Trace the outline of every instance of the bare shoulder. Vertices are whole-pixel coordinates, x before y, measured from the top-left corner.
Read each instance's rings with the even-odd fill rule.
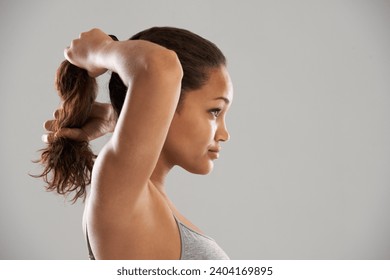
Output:
[[[118,204],[111,208],[106,206],[103,206],[97,201],[93,191],[87,203],[85,219],[88,227],[88,233],[93,253],[97,259],[179,259],[181,246],[180,241],[180,236],[176,222],[170,209],[166,202],[155,188],[149,185],[144,188],[146,192],[138,196],[137,201],[133,201],[130,197],[128,204],[132,204],[132,206]]]

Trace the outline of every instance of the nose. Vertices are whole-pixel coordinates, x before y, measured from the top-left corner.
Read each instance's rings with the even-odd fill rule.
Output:
[[[230,135],[226,127],[226,126],[225,122],[222,122],[218,127],[215,135],[215,139],[218,143],[220,141],[225,142],[229,140],[230,139]]]

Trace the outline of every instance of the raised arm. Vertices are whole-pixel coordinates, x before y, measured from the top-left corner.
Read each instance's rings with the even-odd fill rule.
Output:
[[[155,167],[161,151],[179,99],[182,74],[182,70],[179,60],[174,52],[151,42],[139,40],[134,40],[119,42],[114,41],[107,35],[96,28],[80,35],[80,38],[73,41],[70,47],[65,50],[65,56],[72,63],[87,70],[92,77],[104,73],[107,69],[118,73],[122,80],[128,88],[127,95],[122,110],[112,137],[100,154],[95,164],[93,175],[93,186],[103,190],[105,199],[107,194],[128,192],[134,197],[145,187]]]

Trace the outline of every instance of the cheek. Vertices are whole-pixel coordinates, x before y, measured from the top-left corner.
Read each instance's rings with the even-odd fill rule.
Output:
[[[164,148],[164,153],[172,164],[181,166],[181,167],[190,172],[196,174],[207,174],[212,170],[213,164],[208,155],[208,148],[214,144],[213,140],[216,127],[210,120],[197,118],[185,119],[177,119],[173,121]]]
[[[209,145],[213,144],[213,140],[216,128],[215,124],[206,118],[202,117],[195,118],[193,114],[192,117],[184,118],[178,118],[173,120],[167,139],[169,142],[171,147],[174,146],[175,150],[178,152],[186,154],[189,156],[194,157],[201,155],[207,152]]]
[[[187,127],[188,129],[188,138],[191,143],[195,146],[200,149],[206,149],[211,144],[213,144],[213,138],[215,131],[215,127],[212,122],[208,120],[202,119],[204,120],[199,120],[192,122],[192,124]]]

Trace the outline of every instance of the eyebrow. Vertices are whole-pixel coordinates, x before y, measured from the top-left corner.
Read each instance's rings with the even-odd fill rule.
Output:
[[[230,102],[230,100],[228,98],[224,97],[218,97],[213,100],[219,100],[220,99],[224,101],[225,101],[226,104],[229,104]]]

